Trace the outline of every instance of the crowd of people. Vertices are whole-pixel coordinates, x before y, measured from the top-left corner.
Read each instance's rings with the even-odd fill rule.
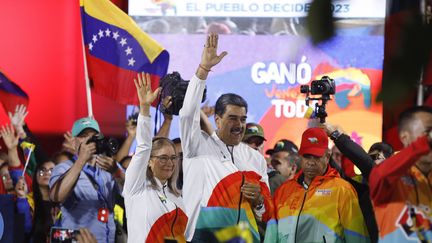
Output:
[[[150,116],[150,106],[159,96],[161,89],[151,90],[150,74],[141,74],[134,80],[139,100],[139,113],[135,122],[129,121],[126,126],[128,135],[116,154],[100,148],[94,138],[101,133],[99,125],[94,118],[81,118],[74,123],[71,132],[65,134],[62,150],[49,158],[40,150],[37,141],[25,124],[26,108],[19,105],[14,113],[9,114],[10,123],[0,129],[0,133],[8,153],[0,153],[0,171],[2,178],[0,185],[0,197],[13,203],[14,219],[14,242],[49,242],[52,237],[74,238],[79,242],[231,242],[235,238],[250,242],[432,242],[432,236],[432,182],[432,107],[412,107],[401,113],[399,121],[399,136],[405,148],[395,154],[391,146],[383,142],[374,143],[367,152],[344,133],[342,128],[326,123],[305,129],[299,146],[284,138],[275,143],[272,149],[263,151],[266,138],[264,129],[258,123],[246,123],[248,104],[241,96],[231,93],[221,95],[213,108],[200,106],[208,74],[228,54],[224,52],[218,55],[218,34],[209,34],[204,47],[200,63],[188,86],[180,114],[180,138],[168,139],[172,118],[171,114],[164,114],[164,121],[157,134],[153,137]],[[36,145],[33,154],[26,154],[23,144],[30,141]],[[128,153],[135,139],[137,144],[133,156]],[[214,115],[216,129],[209,121],[209,115]],[[329,140],[333,141],[334,147],[329,149]],[[162,103],[169,107],[169,98]],[[70,234],[62,230],[72,230],[75,234]]]

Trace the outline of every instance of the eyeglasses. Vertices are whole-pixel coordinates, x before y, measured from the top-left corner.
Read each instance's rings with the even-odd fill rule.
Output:
[[[174,163],[177,163],[179,159],[179,157],[175,155],[171,156],[166,155],[163,155],[159,156],[150,156],[153,158],[157,158],[160,164],[164,165],[168,163],[168,160],[170,160]]]
[[[52,170],[54,169],[50,168],[52,169],[48,169],[42,168],[44,169],[40,169],[38,173],[39,173],[39,176],[50,175],[52,174]]]

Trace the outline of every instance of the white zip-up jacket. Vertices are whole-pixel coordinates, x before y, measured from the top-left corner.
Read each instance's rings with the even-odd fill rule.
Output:
[[[185,242],[184,234],[187,221],[182,198],[170,192],[165,182],[164,186],[156,177],[155,179],[158,185],[158,190],[153,189],[150,185],[150,181],[146,179],[146,174],[152,146],[151,125],[150,117],[146,117],[139,114],[137,124],[137,132],[136,136],[137,146],[135,153],[126,172],[123,194],[125,200],[125,204],[128,227],[128,242],[133,243],[152,242],[164,242],[164,238],[174,238],[181,242]]]
[[[214,232],[220,229],[236,225],[241,222],[247,222],[255,243],[260,241],[258,229],[254,214],[266,221],[271,217],[273,208],[269,189],[266,162],[263,156],[257,151],[242,143],[229,147],[214,133],[210,136],[200,129],[200,104],[205,86],[205,81],[198,78],[194,75],[191,79],[186,93],[182,109],[180,111],[180,132],[183,154],[183,170],[184,176],[183,197],[189,221],[186,231],[186,237],[188,241],[194,239],[203,239],[208,232]],[[250,203],[246,201],[240,190],[245,181],[259,183],[265,199],[264,207],[259,210],[253,209]]]

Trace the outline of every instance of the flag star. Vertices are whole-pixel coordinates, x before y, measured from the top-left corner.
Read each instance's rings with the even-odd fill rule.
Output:
[[[132,48],[131,48],[130,49],[129,45],[125,51],[127,56],[128,55],[132,54]]]
[[[121,38],[120,44],[123,46],[127,44],[126,39],[127,38]]]
[[[95,42],[96,43],[98,39],[97,40],[97,35],[93,35],[93,39],[92,37],[93,42]]]
[[[114,32],[113,33],[113,37],[116,41],[119,36],[118,31]]]
[[[102,38],[104,34],[102,30],[99,30],[98,34],[100,38]]]
[[[108,38],[110,36],[111,32],[108,28],[105,30],[105,34]]]
[[[89,45],[89,50],[92,50],[93,46],[93,44],[91,42]]]
[[[135,60],[134,61],[133,57],[129,59],[128,60],[128,66],[134,66]]]

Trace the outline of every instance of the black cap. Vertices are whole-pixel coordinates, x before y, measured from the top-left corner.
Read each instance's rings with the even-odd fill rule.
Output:
[[[266,151],[266,154],[271,155],[278,152],[285,151],[289,153],[298,153],[298,148],[292,141],[285,139],[281,139],[283,140],[280,140],[275,144],[273,149],[270,149]]]

